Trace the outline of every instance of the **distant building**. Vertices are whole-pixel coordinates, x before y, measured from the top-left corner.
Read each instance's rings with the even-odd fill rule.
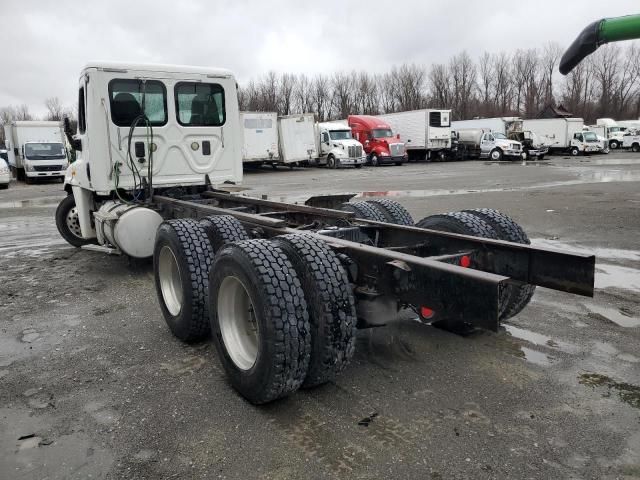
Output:
[[[562,105],[555,106],[550,104],[548,104],[537,114],[536,118],[540,119],[549,118],[564,118],[573,117],[573,114],[565,109]]]

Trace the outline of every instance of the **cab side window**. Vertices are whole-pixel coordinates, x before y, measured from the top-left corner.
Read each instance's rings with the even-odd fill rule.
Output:
[[[78,127],[79,133],[84,134],[86,130],[86,124],[85,101],[85,91],[84,87],[80,87],[79,91],[78,100]]]
[[[145,114],[152,126],[161,126],[167,123],[167,99],[166,88],[162,82],[153,80],[123,79],[114,79],[109,82],[109,90],[111,117],[114,124],[123,127],[130,127],[137,118]],[[145,122],[140,122],[141,127]]]
[[[323,132],[322,135],[322,142],[325,143],[329,143],[329,137],[327,132]]]

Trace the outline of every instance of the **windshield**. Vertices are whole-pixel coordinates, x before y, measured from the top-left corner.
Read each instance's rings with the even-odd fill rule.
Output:
[[[609,127],[609,132],[620,132],[626,130],[626,128],[624,127],[620,127],[617,126],[613,127]]]
[[[585,141],[590,142],[597,142],[598,140],[598,139],[595,133],[591,132],[584,132],[584,137]]]
[[[506,139],[507,137],[503,134],[499,132],[493,132],[492,135],[493,135],[495,139]]]
[[[373,129],[372,132],[372,137],[375,138],[389,138],[393,136],[393,134],[391,129]]]
[[[345,140],[350,139],[352,138],[351,131],[349,130],[341,130],[339,131],[335,130],[329,132],[330,138],[333,140]]]
[[[30,160],[38,160],[61,159],[66,158],[64,147],[61,143],[28,143],[24,145],[24,153],[26,158]]]

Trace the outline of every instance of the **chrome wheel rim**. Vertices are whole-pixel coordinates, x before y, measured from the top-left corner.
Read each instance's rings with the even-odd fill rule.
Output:
[[[81,239],[83,238],[79,222],[79,217],[77,207],[72,207],[74,208],[70,209],[66,216],[66,225],[71,234]]]
[[[160,252],[158,260],[159,264],[158,272],[160,287],[165,306],[172,316],[177,316],[180,312],[182,307],[183,297],[182,283],[177,261],[171,249],[167,246],[163,246]]]
[[[501,157],[500,156],[499,152],[495,151],[494,150],[491,154],[493,160],[497,160]]]
[[[229,276],[222,281],[217,295],[217,311],[220,330],[226,351],[236,367],[242,370],[249,370],[255,363],[258,355],[259,337],[258,324],[256,320],[254,307],[245,286],[237,277]]]

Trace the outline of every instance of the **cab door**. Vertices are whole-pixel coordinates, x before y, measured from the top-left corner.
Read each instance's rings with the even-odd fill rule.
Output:
[[[481,149],[481,156],[488,156],[493,149],[495,145],[495,139],[491,133],[484,133],[481,140],[480,151]]]

